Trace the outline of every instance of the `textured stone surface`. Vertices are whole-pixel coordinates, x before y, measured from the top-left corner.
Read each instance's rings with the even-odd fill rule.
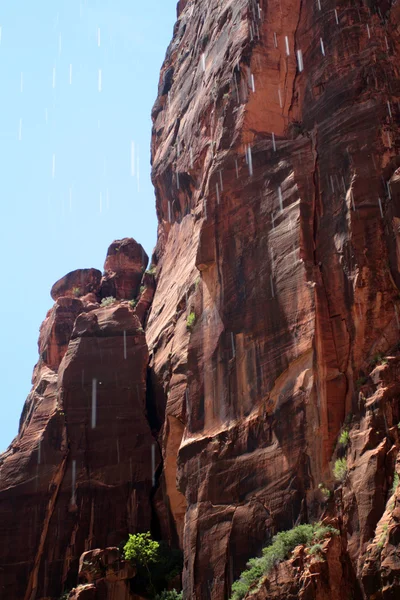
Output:
[[[141,245],[136,242],[133,238],[126,238],[113,242],[108,249],[107,256],[104,266],[104,275],[101,282],[101,297],[114,297],[118,299],[132,299],[137,296],[142,276],[148,262],[148,257]]]
[[[152,159],[159,235],[152,262],[156,275],[143,274],[148,262],[142,247],[129,237],[110,245],[101,282],[82,284],[82,297],[74,298],[81,270],[68,275],[52,288],[56,304],[46,317],[39,341],[41,357],[34,371],[33,388],[24,407],[19,435],[0,460],[0,596],[19,599],[54,598],[67,586],[75,585],[81,553],[117,544],[131,531],[153,529],[184,548],[184,600],[227,600],[233,580],[276,532],[327,515],[339,519],[342,536],[324,544],[324,560],[310,560],[299,550],[264,581],[258,599],[334,600],[340,598],[387,600],[400,596],[398,545],[400,516],[398,488],[392,493],[399,442],[400,162],[398,158],[399,79],[398,74],[400,4],[383,2],[355,5],[322,2],[233,0],[180,0],[174,36],[161,71],[158,97],[153,110]],[[338,458],[346,459],[347,473],[342,482],[333,482],[332,467]],[[103,600],[113,594],[102,577],[94,590]],[[345,447],[336,441],[346,419],[350,443]],[[92,428],[92,386],[97,392],[96,427]],[[98,301],[110,295],[118,300],[108,307],[100,307]],[[152,447],[158,479],[153,488]],[[327,501],[320,483],[332,492]],[[304,69],[297,68],[300,50]]]
[[[79,269],[69,273],[56,282],[51,289],[51,295],[54,301],[63,296],[78,297],[83,296],[89,293],[98,291],[100,285],[101,273],[98,269]]]
[[[153,179],[157,194],[158,240],[153,260],[157,265],[157,287],[146,329],[152,367],[165,396],[167,424],[174,418],[185,427],[164,428],[162,445],[166,465],[171,449],[180,446],[177,464],[178,485],[187,505],[183,534],[185,556],[184,597],[223,600],[249,557],[254,556],[276,531],[290,527],[299,519],[317,518],[320,512],[319,482],[331,483],[331,461],[339,432],[347,413],[359,411],[356,381],[366,372],[375,353],[389,351],[399,341],[398,310],[399,263],[397,246],[399,201],[398,174],[398,5],[355,6],[313,2],[260,2],[261,19],[256,2],[246,0],[197,2],[189,0],[178,3],[179,17],[160,77],[159,94],[153,110]],[[368,478],[353,482],[361,505],[359,531],[350,533],[349,551],[359,578],[363,552],[384,504],[378,497],[391,480],[390,466],[380,469],[390,446],[382,451],[374,446]],[[181,526],[181,512],[176,501],[170,504],[178,530]],[[304,71],[297,69],[297,50],[302,52]],[[189,314],[195,313],[194,327],[186,328]]]
[[[301,546],[297,547],[294,551],[291,559],[277,566],[264,581],[259,591],[246,597],[256,600],[351,600],[362,598],[356,579],[352,573],[345,551],[345,545],[339,535],[335,536],[321,543],[321,551],[313,555],[309,554],[307,549]]]
[[[34,371],[33,388],[25,404],[18,436],[0,459],[0,597],[10,600],[32,600],[36,598],[58,598],[62,590],[71,588],[77,581],[79,558],[84,551],[119,544],[126,540],[129,532],[150,530],[152,520],[151,497],[154,471],[159,463],[158,447],[151,431],[146,409],[146,388],[148,353],[145,335],[139,319],[128,302],[117,302],[108,307],[99,307],[94,298],[88,295],[81,299],[59,296],[41,328],[39,344],[41,357]],[[118,571],[117,579],[106,569],[106,582],[96,586],[96,598],[131,599],[125,579],[133,576],[131,572]],[[94,597],[89,589],[76,591],[79,598]],[[94,393],[96,410],[94,415],[93,406]],[[151,460],[154,446],[154,466]],[[108,560],[111,550],[106,550]]]

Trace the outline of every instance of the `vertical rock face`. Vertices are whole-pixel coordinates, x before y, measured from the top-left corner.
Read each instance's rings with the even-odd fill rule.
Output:
[[[131,532],[152,530],[184,549],[184,600],[225,600],[248,559],[257,555],[278,531],[325,517],[335,517],[342,535],[325,541],[316,560],[302,547],[263,580],[252,598],[353,599],[387,600],[400,595],[400,569],[397,550],[400,527],[398,463],[400,408],[399,404],[400,166],[398,155],[399,82],[398,73],[400,7],[396,3],[334,4],[328,1],[180,0],[173,40],[167,52],[153,114],[152,159],[158,221],[158,239],[151,271],[143,274],[148,258],[134,239],[119,240],[110,245],[103,275],[91,268],[70,273],[52,287],[53,306],[42,325],[32,390],[24,407],[19,434],[0,461],[0,596],[26,600],[57,598],[63,589],[76,586],[81,553],[89,551],[96,578],[80,565],[87,582],[74,590],[72,598],[134,598],[127,583],[130,574],[113,567],[110,581],[103,558]],[[332,465],[338,459],[346,466],[339,485],[333,482]],[[345,444],[336,444],[346,422]]]
[[[146,331],[152,366],[165,393],[167,425],[162,433],[164,458],[179,446],[177,466],[179,501],[170,474],[166,483],[171,509],[185,552],[184,598],[227,599],[231,584],[250,557],[256,555],[275,532],[320,515],[321,496],[318,484],[331,481],[330,463],[339,432],[347,413],[359,413],[357,381],[364,375],[374,355],[392,350],[399,338],[398,185],[398,6],[382,3],[358,5],[292,1],[282,3],[247,0],[197,2],[190,0],[178,4],[178,20],[161,74],[158,97],[153,110],[153,179],[156,189],[159,232],[154,258],[157,265],[157,287]],[[380,451],[373,442],[372,472],[365,482],[361,473],[353,496],[354,521],[349,550],[359,577],[363,555],[385,505],[380,482],[389,475],[379,471],[391,441]],[[365,491],[372,507],[365,506]]]
[[[0,459],[0,597],[12,600],[32,600],[36,598],[58,598],[63,590],[76,586],[80,554],[87,550],[120,544],[130,532],[150,530],[152,516],[150,497],[153,483],[153,471],[161,459],[147,418],[146,403],[146,387],[148,352],[144,331],[131,303],[116,301],[102,307],[97,301],[101,296],[101,273],[90,279],[90,295],[74,298],[68,293],[82,281],[81,271],[66,277],[52,288],[56,302],[42,326],[39,342],[40,359],[35,368],[32,391],[25,404],[18,436]],[[139,275],[137,255],[127,255],[113,268],[118,274],[118,294]],[[120,246],[141,250],[133,239],[112,244],[110,253]],[[82,294],[89,291],[84,280],[74,294]],[[131,598],[123,583],[124,595],[115,592],[112,598]],[[82,590],[89,598],[90,590]],[[126,267],[126,278],[121,269]]]

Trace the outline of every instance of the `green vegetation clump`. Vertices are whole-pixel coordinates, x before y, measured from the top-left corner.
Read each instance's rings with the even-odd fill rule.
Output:
[[[110,296],[110,297],[103,298],[101,302],[101,306],[103,307],[107,307],[111,305],[116,302],[116,299],[114,297]]]
[[[382,548],[384,544],[387,537],[388,523],[385,523],[382,528],[382,533],[380,538],[377,544],[378,548]]]
[[[339,444],[345,447],[347,447],[348,444],[350,440],[350,435],[348,430],[346,429],[344,429],[341,433],[339,437]]]
[[[181,550],[171,549],[167,543],[163,541],[159,542],[153,540],[149,532],[132,535],[131,533],[128,540],[123,548],[123,554],[125,559],[130,561],[136,568],[135,584],[135,588],[138,592],[156,599],[160,593],[162,598],[164,598],[163,594],[167,593],[172,594],[177,592],[167,590],[171,582],[181,575],[183,567],[183,558]],[[164,596],[167,600],[176,598],[179,600],[181,596],[175,596]]]
[[[78,287],[74,287],[72,290],[72,292],[75,297],[78,297],[82,296],[82,293],[80,288]]]
[[[395,492],[399,484],[399,476],[395,469],[394,475],[392,487],[391,491],[391,495],[393,495]]]
[[[129,301],[129,306],[133,309],[135,308],[138,302],[138,300],[137,299],[133,299]]]
[[[326,500],[328,500],[329,499],[331,495],[331,491],[323,484],[325,483],[320,483],[318,487],[320,491]]]
[[[337,481],[343,482],[346,476],[347,472],[347,462],[346,458],[340,458],[335,461],[333,472],[334,476]]]
[[[144,285],[142,285],[139,290],[139,294],[142,295],[144,292],[146,288]]]
[[[311,555],[322,553],[322,545],[319,543],[317,543],[312,546],[311,547],[308,552]]]
[[[147,533],[131,534],[130,533],[129,538],[124,547],[124,555],[125,559],[130,561],[137,565],[142,565],[148,568],[150,564],[157,561],[158,556],[159,542],[152,540],[150,532],[145,532]]]
[[[192,310],[188,316],[187,318],[186,325],[187,329],[191,331],[193,328],[195,324],[196,320],[196,315],[194,311]]]
[[[283,560],[287,559],[296,546],[314,544],[328,534],[338,534],[339,531],[330,526],[325,526],[320,523],[306,524],[300,525],[288,531],[281,532],[274,536],[270,545],[263,549],[262,556],[250,559],[247,564],[247,569],[243,571],[240,577],[232,586],[232,591],[231,600],[242,600],[251,588],[259,587],[264,576],[268,575],[274,566]]]
[[[155,600],[183,600],[183,596],[182,592],[178,593],[175,589],[171,590],[165,590],[159,594],[155,595]]]
[[[151,265],[151,267],[147,270],[144,272],[147,274],[154,275],[156,272],[156,267],[155,265]]]

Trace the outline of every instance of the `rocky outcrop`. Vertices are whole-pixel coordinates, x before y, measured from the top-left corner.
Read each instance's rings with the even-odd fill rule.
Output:
[[[152,521],[151,497],[160,455],[147,417],[146,390],[148,351],[144,331],[132,303],[111,300],[100,306],[96,299],[101,296],[101,282],[91,289],[92,297],[73,298],[69,293],[71,285],[76,283],[76,278],[67,276],[68,284],[56,286],[58,290],[64,289],[66,296],[58,296],[41,329],[39,343],[40,359],[34,370],[33,387],[24,407],[18,436],[0,459],[0,596],[9,600],[28,600],[59,597],[63,589],[70,589],[77,581],[79,557],[86,550],[120,544],[133,532],[150,530]],[[119,272],[118,285],[131,285],[141,251],[134,239],[112,244],[112,253],[120,245],[131,252],[132,268],[127,268],[126,278]],[[110,595],[92,596],[122,600],[132,596],[110,591]],[[90,586],[79,591],[79,598],[91,598]],[[111,588],[110,574],[107,569],[105,585]],[[118,570],[121,581],[130,575]],[[122,260],[127,264],[130,254]]]
[[[320,544],[317,552],[311,554],[309,549],[298,545],[289,561],[278,564],[274,569],[263,581],[258,591],[254,590],[246,598],[254,600],[348,600],[362,597],[355,577],[351,569],[345,549],[345,541],[338,536],[334,536]]]
[[[101,284],[101,297],[114,297],[118,299],[132,299],[137,297],[142,276],[148,262],[148,257],[141,245],[132,239],[128,238],[116,241],[109,247],[104,267],[104,274]]]

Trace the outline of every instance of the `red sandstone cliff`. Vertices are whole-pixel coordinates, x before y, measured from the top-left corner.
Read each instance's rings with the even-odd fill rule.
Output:
[[[400,210],[398,69],[400,8],[397,3],[333,4],[325,1],[179,0],[177,26],[161,74],[158,97],[153,110],[153,172],[158,220],[158,240],[154,255],[156,290],[152,273],[141,275],[148,259],[132,239],[111,245],[104,276],[92,269],[72,273],[53,286],[54,305],[42,326],[32,391],[23,411],[19,435],[0,460],[0,596],[18,600],[57,598],[63,587],[76,585],[81,553],[118,545],[127,533],[156,527],[160,536],[184,548],[184,599],[225,600],[249,558],[257,555],[274,534],[298,523],[334,517],[341,535],[326,541],[316,560],[301,547],[267,577],[254,598],[324,600],[342,598],[390,599],[400,596],[399,532],[400,528],[399,488],[392,489],[400,440],[399,323],[400,256],[398,247]],[[129,574],[122,568],[117,592],[104,574],[97,585],[89,578],[81,597],[130,598]],[[348,471],[340,486],[332,480],[332,466],[337,457],[345,458]],[[345,450],[336,443],[346,418],[349,442]],[[146,285],[135,308],[126,301],[136,297],[142,281]],[[118,302],[102,308],[98,300],[113,295]],[[94,428],[92,402],[94,387],[98,409]],[[332,492],[329,500],[321,493],[320,484]]]

